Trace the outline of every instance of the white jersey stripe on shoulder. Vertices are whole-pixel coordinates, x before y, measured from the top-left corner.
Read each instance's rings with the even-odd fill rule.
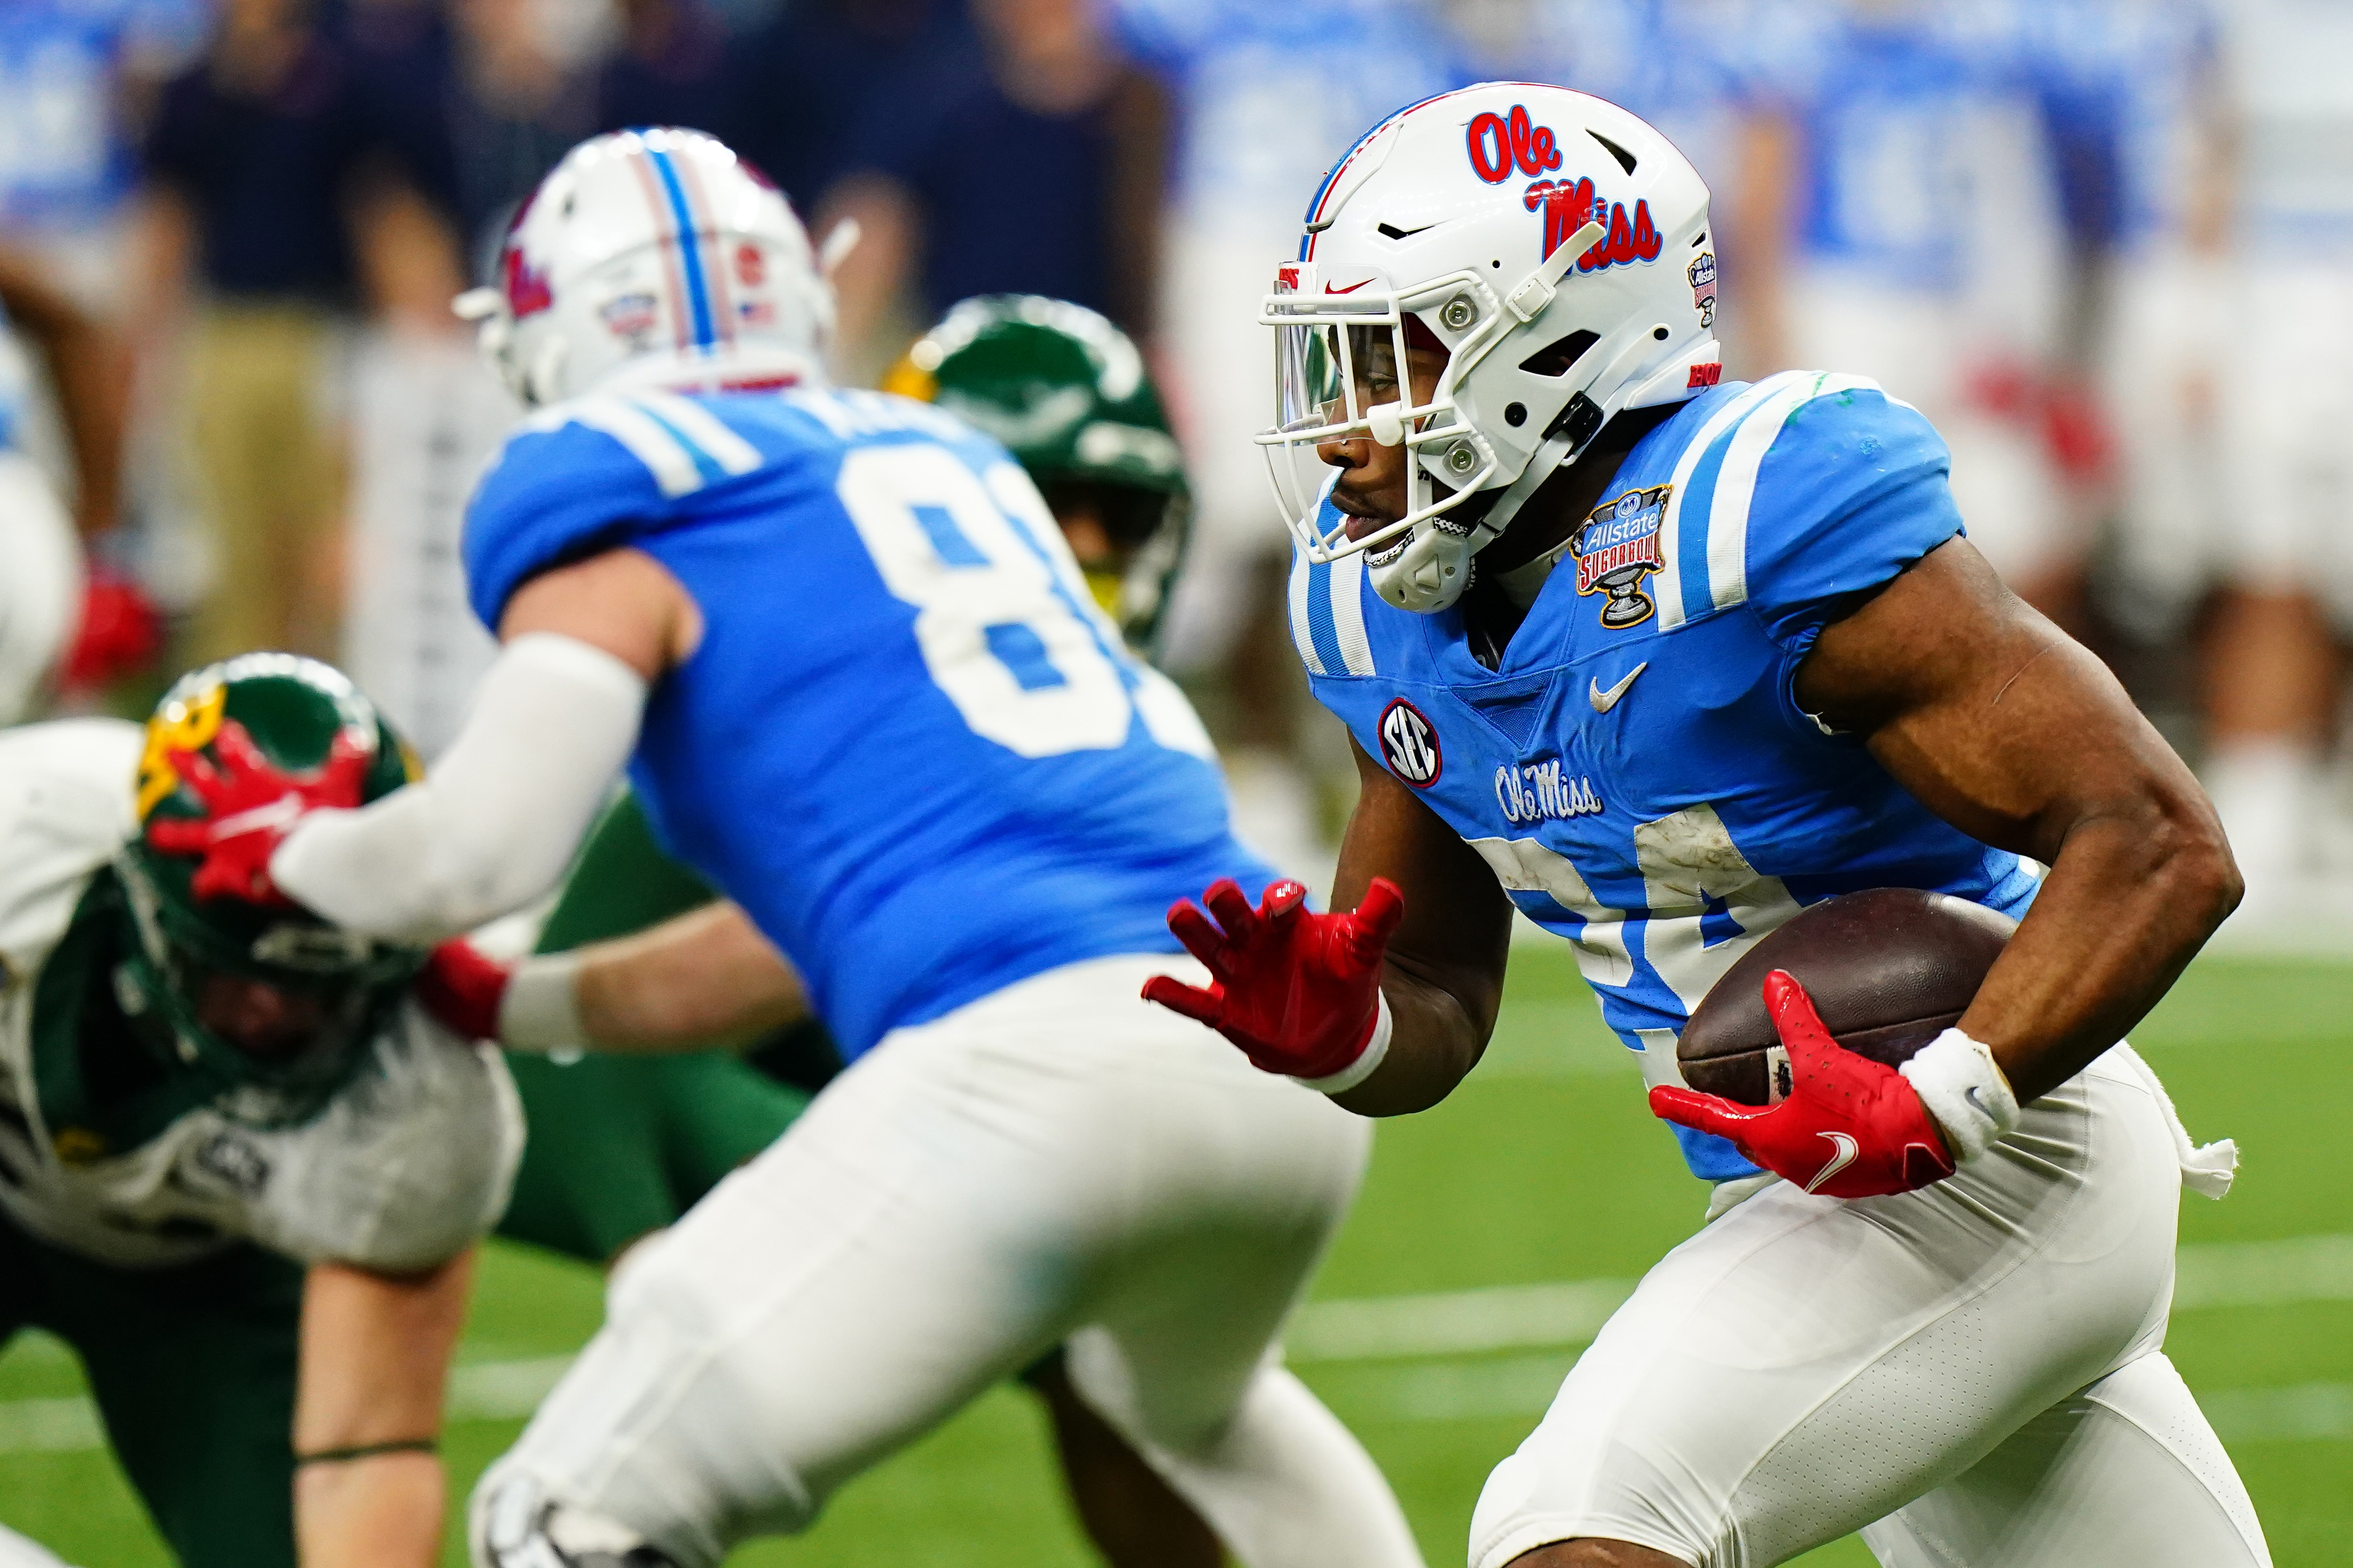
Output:
[[[649,468],[665,497],[677,498],[701,489],[705,480],[694,458],[661,424],[644,411],[610,397],[586,397],[565,406],[567,421],[581,424],[610,436]]]
[[[637,399],[687,440],[700,447],[723,472],[733,476],[749,473],[760,467],[762,460],[758,449],[702,405],[686,397],[669,393],[640,394]]]
[[[1800,406],[1818,397],[1852,390],[1879,390],[1875,382],[1858,376],[1818,373],[1802,374],[1747,416],[1729,444],[1714,489],[1708,535],[1708,576],[1713,607],[1721,611],[1744,603],[1747,596],[1746,565],[1748,521],[1761,465],[1788,419]]]
[[[1336,639],[1347,674],[1366,678],[1377,673],[1366,626],[1363,595],[1366,569],[1363,552],[1347,554],[1333,563],[1329,575],[1331,600]]]
[[[1682,509],[1693,474],[1711,447],[1727,430],[1770,396],[1794,374],[1784,372],[1752,385],[1713,413],[1681,454],[1671,477],[1671,489],[1660,527],[1659,546],[1664,567],[1650,578],[1650,591],[1657,603],[1660,630],[1670,630],[1683,624],[1686,618],[1679,564]]]
[[[1309,622],[1312,566],[1303,552],[1294,551],[1292,570],[1288,584],[1288,605],[1291,634],[1305,668],[1313,675],[1323,675],[1326,672],[1315,649]]]

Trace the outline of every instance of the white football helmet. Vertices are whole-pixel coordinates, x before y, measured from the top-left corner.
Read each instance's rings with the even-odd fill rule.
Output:
[[[686,129],[645,129],[599,135],[575,147],[543,180],[515,216],[500,254],[500,284],[461,294],[453,308],[478,324],[480,346],[518,397],[533,406],[556,402],[610,383],[702,390],[817,381],[834,323],[834,300],[803,226],[776,186],[713,137]]]
[[[1283,514],[1309,560],[1321,563],[1365,549],[1376,591],[1399,607],[1429,614],[1450,606],[1470,584],[1472,556],[1497,537],[1548,475],[1578,457],[1619,411],[1684,400],[1721,378],[1720,348],[1714,337],[1715,268],[1704,182],[1666,138],[1635,115],[1592,96],[1538,83],[1484,83],[1425,100],[1391,116],[1357,142],[1327,176],[1310,206],[1298,261],[1282,265],[1259,320],[1278,329],[1278,423],[1261,435]],[[1409,449],[1409,510],[1360,540],[1317,522],[1334,473],[1314,458],[1316,444],[1360,437]],[[1409,341],[1434,341],[1451,356],[1428,403],[1415,404],[1404,371]],[[1366,407],[1356,362],[1376,342],[1395,353],[1398,400]]]

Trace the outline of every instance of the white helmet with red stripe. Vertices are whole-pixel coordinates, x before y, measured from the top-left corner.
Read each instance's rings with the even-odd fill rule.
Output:
[[[516,395],[529,405],[551,404],[612,382],[693,390],[819,380],[835,306],[803,226],[774,184],[714,138],[695,131],[657,128],[598,135],[576,146],[546,175],[519,211],[501,247],[499,284],[459,296],[457,313],[480,323],[480,344]]]
[[[1283,512],[1308,559],[1321,563],[1365,549],[1376,590],[1393,605],[1426,613],[1446,608],[1470,584],[1472,556],[1495,539],[1549,474],[1577,458],[1619,411],[1685,400],[1720,377],[1720,350],[1713,335],[1715,271],[1704,182],[1666,138],[1635,115],[1589,95],[1540,84],[1487,82],[1401,110],[1372,131],[1329,174],[1310,206],[1298,261],[1282,266],[1260,318],[1279,331],[1277,425],[1262,434]],[[1313,457],[1317,443],[1359,437],[1409,447],[1409,508],[1402,517],[1357,539],[1319,523],[1322,497],[1333,474]],[[1395,398],[1374,403],[1360,377],[1368,348],[1406,364],[1409,344],[1436,342],[1451,356],[1428,402],[1416,403],[1402,374]]]

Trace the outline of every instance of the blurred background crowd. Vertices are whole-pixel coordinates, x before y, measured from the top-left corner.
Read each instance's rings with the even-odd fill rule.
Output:
[[[1164,661],[1195,691],[1227,754],[1244,829],[1278,858],[1310,871],[1327,856],[1350,774],[1336,726],[1311,712],[1282,617],[1287,543],[1250,436],[1269,419],[1272,345],[1254,311],[1323,170],[1388,110],[1473,79],[1537,79],[1598,92],[1652,119],[1690,153],[1715,192],[1726,360],[1745,378],[1793,365],[1863,373],[1924,410],[1947,436],[1970,534],[2017,589],[2099,651],[2210,783],[2250,878],[2252,919],[2306,922],[2353,863],[2341,653],[2353,600],[2353,7],[2337,0],[0,0],[0,296],[12,312],[0,391],[23,456],[0,463],[0,534],[26,462],[67,499],[90,563],[76,701],[166,643],[175,664],[269,645],[341,659],[428,754],[452,733],[489,644],[465,610],[455,551],[467,488],[518,414],[447,303],[489,271],[513,205],[567,146],[599,129],[670,122],[715,132],[777,179],[818,237],[854,218],[863,237],[841,270],[838,377],[868,385],[954,300],[988,291],[1046,293],[1098,308],[1145,343],[1187,449],[1193,491],[1191,554],[1165,628]]]

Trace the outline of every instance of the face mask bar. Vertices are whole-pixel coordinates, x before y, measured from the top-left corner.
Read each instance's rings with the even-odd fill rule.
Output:
[[[1255,438],[1266,454],[1277,503],[1301,549],[1316,563],[1400,542],[1420,521],[1442,520],[1495,478],[1499,462],[1490,444],[1455,414],[1454,389],[1504,334],[1507,319],[1483,280],[1469,271],[1456,272],[1400,294],[1374,279],[1344,293],[1317,293],[1314,264],[1286,264],[1258,320],[1277,330],[1277,424]],[[1356,539],[1347,537],[1345,517],[1326,530],[1318,523],[1323,502],[1336,474],[1314,453],[1320,444],[1362,438],[1407,448],[1409,485],[1406,514]],[[1413,404],[1406,316],[1420,309],[1470,310],[1478,323],[1456,344],[1428,403]],[[1368,334],[1385,334],[1396,366],[1397,397],[1389,402],[1368,405],[1356,360]],[[1432,468],[1445,474],[1446,494],[1438,495]]]

